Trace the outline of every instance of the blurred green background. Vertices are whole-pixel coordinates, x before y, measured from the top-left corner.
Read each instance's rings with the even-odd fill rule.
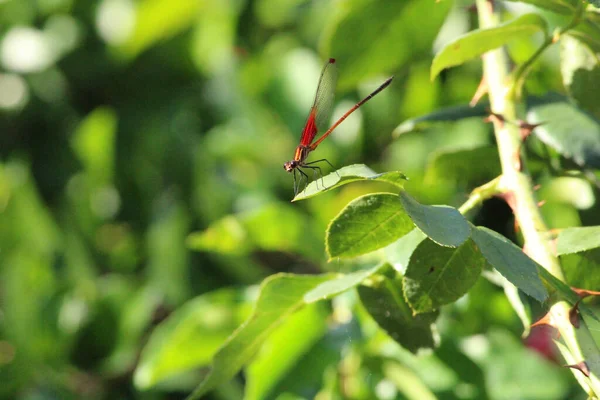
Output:
[[[292,204],[292,178],[281,166],[292,157],[325,59],[337,57],[340,70],[335,117],[341,114],[390,75],[397,75],[392,85],[345,121],[317,152],[337,167],[360,162],[378,171],[401,170],[411,178],[406,188],[426,203],[462,204],[471,188],[495,176],[498,165],[484,166],[476,160],[494,158],[492,131],[479,117],[392,138],[393,129],[405,120],[445,106],[467,104],[479,84],[480,62],[447,71],[431,83],[428,68],[437,49],[477,23],[468,2],[343,0],[0,0],[0,396],[9,399],[172,399],[184,397],[199,380],[195,372],[154,388],[145,371],[134,373],[142,350],[155,326],[192,297],[200,319],[214,312],[219,322],[213,336],[195,340],[195,348],[177,348],[168,359],[183,368],[208,363],[216,348],[247,314],[255,292],[242,290],[276,272],[312,273],[344,270],[353,266],[325,262],[323,238],[328,221],[350,200],[360,194],[390,188],[373,184],[350,185],[307,201]],[[499,290],[482,280],[467,301],[460,302],[443,322],[448,336],[462,337],[497,329],[490,346],[507,358],[517,351],[521,325]],[[591,200],[583,205],[549,195],[544,211],[554,227],[579,225],[579,209],[593,205],[593,191],[581,180]],[[555,51],[551,50],[535,68],[527,84],[530,94],[562,91]],[[325,353],[332,363],[338,362],[343,347],[352,377],[366,372],[352,369],[356,346],[363,346],[351,322],[327,339],[338,344]],[[507,206],[491,201],[478,216],[486,225],[509,233],[513,223]],[[463,399],[450,388],[463,378],[430,366],[441,380],[420,377],[436,393]],[[541,375],[552,380],[557,396],[567,396],[572,379],[566,372],[554,369]],[[521,61],[531,54],[540,38],[513,44],[510,55]],[[300,374],[295,385],[326,385],[327,365],[318,378]],[[218,398],[238,398],[240,381],[214,395]],[[491,363],[485,371],[502,382],[510,371],[496,371]],[[389,365],[391,376],[412,376],[398,364]],[[352,398],[369,398],[373,391],[358,388]],[[446,357],[457,358],[456,342],[446,346]],[[195,362],[179,360],[186,351],[195,352]],[[512,14],[530,10],[511,3]],[[356,380],[355,385],[377,386],[376,382]],[[416,361],[403,360],[413,369]]]

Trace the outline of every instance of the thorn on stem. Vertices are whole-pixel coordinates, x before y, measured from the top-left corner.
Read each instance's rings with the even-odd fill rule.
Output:
[[[484,117],[484,122],[490,122],[497,123],[502,129],[504,126],[505,118],[500,114],[495,113],[491,111],[490,110],[490,114],[485,119]]]
[[[590,375],[590,371],[588,366],[586,362],[584,361],[581,362],[577,364],[565,365],[565,367],[566,367],[578,370],[583,373],[586,377],[589,377]]]
[[[479,84],[479,85],[470,102],[469,103],[470,107],[474,107],[479,101],[488,91],[488,87],[487,82],[484,75],[482,77]]]
[[[574,306],[570,308],[569,313],[569,320],[573,327],[577,329],[580,327],[580,319],[579,304],[582,299],[579,299],[575,304]]]
[[[546,122],[543,122],[535,124],[531,124],[526,122],[522,120],[518,120],[517,122],[518,128],[519,126],[520,132],[521,140],[524,141],[529,137],[534,129],[541,125],[545,123]]]
[[[533,186],[533,190],[536,191],[537,191],[541,188],[541,184],[535,184],[537,185]]]
[[[545,205],[547,200],[545,199],[540,201],[537,204],[538,208],[543,206],[544,205]]]

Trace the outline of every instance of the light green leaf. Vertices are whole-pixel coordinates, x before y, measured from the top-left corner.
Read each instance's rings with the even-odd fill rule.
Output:
[[[432,63],[431,72],[431,77],[432,81],[443,69],[461,64],[494,49],[504,45],[516,39],[521,39],[538,32],[542,32],[545,34],[547,26],[545,20],[538,14],[530,13],[532,14],[526,14],[493,28],[473,30],[448,44],[436,55]]]
[[[400,200],[406,211],[416,226],[431,239],[442,246],[457,247],[463,243],[470,235],[470,228],[468,223],[458,210],[448,206],[433,206],[423,205],[419,203],[404,191],[400,192]]]
[[[530,4],[542,9],[548,10],[557,13],[565,15],[573,15],[577,7],[577,0],[506,0],[513,2],[518,2]]]
[[[405,175],[398,171],[389,172],[378,174],[365,165],[361,164],[355,164],[347,166],[314,181],[309,184],[302,192],[298,193],[292,201],[303,200],[320,194],[349,183],[359,181],[376,181],[389,183],[402,189],[404,183],[407,179]]]
[[[440,246],[431,240],[426,239],[416,248],[412,255],[403,281],[404,295],[411,307],[415,313],[430,312],[437,309],[441,306],[457,300],[462,296],[474,285],[481,273],[486,262],[471,239],[467,241],[457,248],[452,248]]]
[[[472,227],[472,237],[482,254],[493,267],[509,281],[525,293],[539,301],[542,302],[547,298],[548,294],[537,272],[537,263],[523,253],[523,251],[503,236],[495,232],[484,227]]]
[[[327,331],[327,319],[328,309],[322,304],[313,304],[307,306],[287,319],[283,325],[279,327],[270,335],[257,356],[246,368],[247,385],[245,391],[245,400],[254,400],[265,399],[290,372],[299,361]]]
[[[263,281],[260,294],[253,313],[243,325],[227,340],[214,357],[211,370],[188,399],[197,399],[218,385],[231,379],[255,354],[272,332],[305,304],[303,297],[320,284],[337,276],[330,274],[307,276],[309,275],[278,274],[271,276]]]
[[[228,337],[243,321],[249,314],[248,296],[239,291],[228,289],[213,292],[199,296],[189,301],[172,314],[153,331],[148,342],[144,348],[134,375],[134,382],[137,388],[145,390],[165,379],[197,367],[209,364],[215,353]]]
[[[600,247],[600,226],[593,226],[589,227],[580,227],[568,228],[561,231],[560,232],[557,238],[556,250],[558,255],[561,255],[580,252]]]
[[[578,40],[587,46],[592,52],[596,54],[600,53],[600,19],[597,12],[586,12],[586,17],[582,22],[572,29],[567,32],[568,35]]]
[[[392,71],[420,56],[428,56],[434,41],[452,5],[452,1],[435,2],[415,0],[405,1],[357,1],[345,3],[344,7],[339,7],[340,13],[329,19],[330,23],[326,28],[320,48],[321,54],[334,56],[338,60],[340,71],[339,87],[343,90],[353,86],[361,80]],[[414,31],[415,21],[419,21],[418,34]]]
[[[369,269],[364,270],[342,275],[335,279],[329,280],[319,285],[304,296],[304,301],[307,303],[312,303],[317,301],[329,299],[345,291],[358,285],[366,279],[380,270],[388,264],[381,264]]]
[[[386,246],[408,233],[414,228],[413,222],[407,214],[399,200],[398,196],[390,193],[379,193],[366,195],[358,198],[349,203],[331,222],[327,230],[326,241],[326,247],[329,258],[342,257],[347,258],[362,255]]]
[[[598,93],[595,86],[597,82],[600,82],[600,51],[596,54],[580,41],[570,36],[566,36],[560,39],[561,71],[564,85],[568,90],[570,95],[577,103],[582,108],[600,118],[600,103],[598,100]],[[600,29],[598,33],[600,36]]]
[[[539,105],[532,108],[528,111],[527,121],[533,124],[542,123],[533,132],[539,139],[557,151],[565,157],[573,159],[578,165],[585,166],[600,167],[600,123],[591,116],[568,102],[556,102],[543,105]]]
[[[414,315],[410,307],[404,298],[401,277],[394,279],[380,275],[370,281],[368,286],[359,286],[358,291],[362,304],[371,316],[388,335],[402,346],[412,352],[416,352],[421,348],[432,348],[435,343],[431,327],[438,316],[438,312],[425,313]]]

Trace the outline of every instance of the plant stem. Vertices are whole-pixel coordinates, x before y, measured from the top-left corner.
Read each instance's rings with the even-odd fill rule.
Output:
[[[526,158],[521,152],[522,142],[518,127],[497,118],[493,121],[502,169],[502,174],[499,185],[503,192],[512,197],[515,216],[524,238],[526,253],[557,278],[564,281],[564,276],[557,258],[554,254],[547,228],[543,220],[536,201],[530,177],[526,169]],[[558,329],[566,346],[559,347],[568,363],[576,363],[586,360],[599,360],[600,353],[585,323],[582,323],[576,331],[569,319],[570,305],[564,301],[558,301],[551,306],[550,311],[552,325]],[[503,116],[504,120],[513,121],[517,119],[517,106],[514,96],[510,95],[508,64],[508,58],[504,49],[500,48],[486,53],[483,57],[484,76],[488,84],[490,103],[492,112]],[[480,28],[491,28],[499,25],[499,18],[493,9],[492,2],[485,0],[477,0],[477,5]],[[600,382],[593,363],[590,367],[591,373],[588,379],[581,372],[573,370],[574,376],[589,395],[600,394]]]

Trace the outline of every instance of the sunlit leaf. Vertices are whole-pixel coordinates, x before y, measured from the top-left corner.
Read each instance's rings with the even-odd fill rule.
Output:
[[[312,303],[317,301],[329,299],[340,293],[345,291],[358,285],[366,279],[380,270],[385,267],[385,264],[381,264],[369,269],[346,274],[340,276],[335,279],[332,279],[322,283],[304,295],[304,301],[307,303]]]
[[[472,240],[467,240],[459,248],[453,248],[440,246],[431,240],[425,240],[419,244],[411,256],[409,264],[405,274],[403,284],[405,297],[413,310],[417,313],[430,312],[436,310],[441,306],[457,300],[466,293],[474,285],[481,273],[486,262]]]
[[[235,290],[221,290],[199,296],[189,301],[171,315],[155,329],[143,351],[134,375],[134,384],[141,389],[148,389],[160,381],[188,370],[209,364],[215,353],[228,337],[243,321],[249,313],[249,300],[243,292]]]
[[[540,8],[564,15],[573,15],[577,7],[577,0],[506,0],[513,2],[518,2],[530,4]]]
[[[600,19],[595,12],[588,12],[585,19],[579,24],[567,32],[567,34],[585,44],[593,53],[600,53]]]
[[[470,235],[470,228],[468,223],[464,217],[454,208],[447,206],[435,206],[423,205],[419,203],[404,191],[400,192],[400,200],[406,211],[416,226],[431,239],[442,246],[457,247],[461,245]]]
[[[438,316],[437,312],[424,313],[413,315],[412,310],[404,298],[403,294],[401,277],[394,279],[379,275],[367,285],[358,286],[358,292],[362,303],[369,314],[388,335],[402,346],[415,353],[418,349],[433,347],[435,343],[431,326]]]
[[[319,178],[308,184],[304,190],[296,195],[293,201],[303,200],[352,182],[361,181],[376,181],[389,183],[397,187],[402,188],[404,183],[407,179],[405,175],[398,171],[387,172],[378,174],[365,165],[361,164],[356,164],[344,167],[321,178]]]
[[[343,257],[352,257],[368,253],[386,246],[414,229],[414,224],[405,211],[397,195],[384,193],[366,195],[358,198],[349,203],[331,222],[327,230],[326,243],[327,252],[330,258]]]
[[[448,44],[436,55],[432,63],[431,72],[431,79],[433,79],[444,69],[461,64],[494,49],[504,45],[516,39],[523,39],[535,33],[546,31],[546,22],[540,15],[531,13],[532,14],[526,14],[493,28],[483,29],[477,29],[469,32]]]
[[[541,302],[547,298],[548,294],[537,272],[537,263],[523,253],[523,251],[503,236],[484,227],[474,227],[472,230],[472,237],[482,254],[493,267],[509,281],[525,293]]]
[[[413,1],[357,2],[350,2],[337,18],[332,18],[322,42],[321,53],[336,57],[339,61],[340,73],[339,87],[346,89],[361,80],[395,70],[405,63],[420,55],[429,56],[430,49],[447,14],[451,7],[452,1],[434,2]]]
[[[572,37],[566,36],[560,40],[561,60],[561,71],[564,85],[580,107],[592,113],[598,118],[600,118],[600,105],[598,101],[598,93],[594,88],[596,83],[600,81],[600,49],[596,55],[586,46],[578,40]],[[600,29],[598,33],[600,36]]]
[[[550,104],[535,106],[529,110],[527,121],[532,124],[541,123],[533,132],[539,139],[556,150],[565,157],[570,158],[581,166],[600,167],[600,123],[591,116],[568,102],[555,102]]]
[[[561,230],[557,238],[556,250],[558,255],[561,255],[580,252],[600,247],[600,226],[593,226],[589,227],[577,227]]]
[[[302,309],[290,317],[269,336],[256,358],[250,363],[246,369],[247,384],[244,398],[248,400],[266,398],[284,377],[289,374],[302,357],[327,331],[327,309],[321,304],[312,304]]]
[[[212,367],[209,373],[191,395],[189,399],[197,399],[221,383],[229,380],[252,358],[272,332],[305,304],[303,300],[304,295],[325,281],[335,278],[335,275],[305,275],[279,274],[270,277],[263,281],[260,294],[253,313],[247,321],[229,338],[215,355],[213,359]]]

